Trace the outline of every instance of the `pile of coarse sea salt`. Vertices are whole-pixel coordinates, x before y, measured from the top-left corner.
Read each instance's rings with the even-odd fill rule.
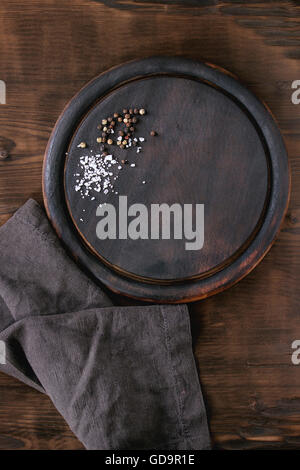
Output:
[[[112,154],[100,153],[94,153],[92,149],[90,152],[80,156],[78,166],[81,171],[74,174],[76,183],[74,188],[76,192],[79,192],[82,198],[89,197],[92,201],[96,199],[94,194],[102,192],[106,195],[110,192],[117,194],[114,184],[119,177],[119,172],[124,168]],[[145,137],[140,137],[138,138],[130,139],[126,147],[132,147],[132,141],[139,142],[139,146],[136,147],[136,152],[140,153],[142,149],[141,142],[145,141]],[[128,167],[136,167],[136,163],[130,163]]]
[[[79,165],[81,169],[81,173],[75,173],[75,176],[80,178],[76,179],[75,191],[80,193],[82,198],[93,196],[89,199],[94,200],[93,192],[100,193],[102,190],[104,194],[108,194],[108,192],[115,192],[114,187],[114,181],[118,180],[118,175],[116,171],[117,160],[111,155],[96,154],[92,153],[80,156]],[[118,164],[117,169],[122,171],[122,166]]]

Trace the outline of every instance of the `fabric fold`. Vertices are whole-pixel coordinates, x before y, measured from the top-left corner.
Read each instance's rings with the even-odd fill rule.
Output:
[[[87,449],[119,450],[132,449],[209,449],[210,442],[205,409],[192,350],[192,344],[188,311],[186,306],[151,305],[147,306],[124,307],[114,306],[110,298],[80,270],[68,256],[53,231],[43,211],[34,200],[29,200],[0,230],[0,339],[6,343],[7,363],[0,366],[0,370],[16,377],[28,384],[47,394],[73,431]]]

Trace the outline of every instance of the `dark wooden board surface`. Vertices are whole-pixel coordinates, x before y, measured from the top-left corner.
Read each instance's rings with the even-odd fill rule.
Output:
[[[66,189],[71,213],[75,219],[78,230],[94,249],[110,263],[129,273],[154,280],[180,279],[201,275],[227,262],[251,236],[261,217],[268,193],[268,163],[263,144],[253,125],[241,108],[225,95],[207,84],[169,75],[164,77],[157,76],[124,85],[99,103],[81,124],[73,139],[66,165]],[[137,124],[138,135],[145,136],[142,150],[138,156],[135,148],[127,149],[106,148],[121,162],[122,158],[128,159],[129,164],[122,166],[122,172],[116,172],[120,179],[114,183],[119,195],[127,195],[129,205],[139,202],[146,205],[165,203],[195,204],[200,203],[205,204],[205,241],[202,250],[185,250],[185,240],[99,240],[96,235],[95,224],[97,220],[95,207],[106,202],[117,206],[118,195],[109,192],[108,196],[93,192],[94,201],[90,197],[83,199],[75,190],[79,157],[89,152],[77,148],[78,143],[88,139],[88,151],[97,152],[96,138],[99,133],[96,125],[101,119],[125,108],[127,104],[143,103],[148,113]],[[158,134],[156,138],[149,137],[152,127]],[[90,210],[90,216],[83,214],[83,210]],[[136,164],[135,170],[131,168],[130,163]],[[231,230],[238,219],[238,224]]]
[[[65,103],[90,79],[110,67],[129,60],[157,54],[180,55],[214,63],[230,70],[242,79],[256,95],[265,101],[275,115],[284,136],[292,171],[292,190],[289,210],[277,242],[263,261],[250,275],[228,291],[190,306],[195,352],[205,399],[207,404],[213,441],[216,448],[253,449],[300,448],[300,368],[291,363],[291,343],[300,337],[299,313],[300,185],[300,107],[291,102],[291,83],[300,78],[299,54],[300,36],[299,7],[295,1],[260,2],[206,1],[206,7],[198,7],[196,1],[140,2],[111,0],[37,1],[2,0],[0,8],[0,78],[7,82],[7,105],[0,107],[0,141],[11,153],[10,159],[0,162],[0,222],[4,223],[30,195],[42,203],[41,183],[43,154],[52,128]],[[11,378],[0,374],[0,449],[77,449],[82,448],[48,398]]]
[[[252,123],[241,109],[230,98],[207,84],[169,75],[164,77],[157,76],[124,85],[102,100],[85,118],[73,138],[66,163],[66,197],[78,230],[97,253],[106,259],[108,263],[136,276],[157,280],[181,279],[201,275],[227,262],[251,236],[261,217],[268,193],[268,163],[263,144]],[[202,250],[185,250],[185,240],[150,240],[98,240],[96,233],[96,207],[101,203],[109,203],[117,207],[119,195],[127,195],[128,206],[140,202],[148,208],[153,204],[167,203],[194,204],[205,204],[205,241]],[[118,194],[109,191],[107,195],[93,191],[90,196],[83,199],[80,193],[75,190],[78,171],[83,173],[78,164],[81,155],[100,154],[96,139],[100,133],[96,126],[102,119],[135,103],[142,103],[148,112],[136,125],[137,135],[145,138],[141,152],[137,154],[136,148],[120,149],[115,145],[105,147],[121,164],[121,171],[115,171],[119,179],[113,183]],[[77,148],[79,143],[88,139],[88,150]],[[154,127],[158,135],[152,139],[150,133]],[[129,163],[122,165],[121,159],[127,159]],[[137,165],[132,170],[131,163]]]

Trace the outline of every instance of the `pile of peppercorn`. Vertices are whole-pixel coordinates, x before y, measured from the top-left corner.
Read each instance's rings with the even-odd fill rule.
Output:
[[[123,109],[122,113],[114,112],[113,117],[109,116],[106,118],[102,119],[101,123],[96,127],[103,132],[101,132],[101,136],[97,137],[96,141],[100,144],[100,150],[103,156],[109,155],[106,149],[106,145],[112,145],[117,144],[119,148],[124,149],[132,146],[135,147],[138,145],[138,141],[144,140],[144,138],[138,140],[138,139],[134,137],[135,127],[138,121],[137,115],[144,116],[147,111],[143,108],[128,109]],[[113,140],[113,135],[116,131],[116,126],[119,124],[123,125],[123,129],[119,130],[117,139]],[[86,142],[82,142],[77,146],[80,148],[86,148],[87,146]],[[152,136],[157,135],[156,131],[151,130],[150,135]],[[141,147],[138,147],[138,154],[141,149]]]
[[[108,146],[116,145],[122,149],[128,149],[134,146],[138,155],[142,150],[142,143],[146,140],[143,136],[135,137],[136,125],[140,117],[144,116],[147,111],[143,108],[123,109],[122,113],[113,112],[113,115],[102,119],[101,122],[97,127],[101,133],[96,139],[100,152],[94,152],[92,147],[88,153],[80,156],[79,165],[83,174],[75,173],[76,178],[75,191],[79,191],[83,198],[90,195],[90,191],[101,192],[107,194],[110,190],[118,194],[114,189],[114,183],[120,175],[113,172],[113,166],[116,165],[118,170],[122,170],[121,164],[130,164],[129,166],[134,168],[138,165],[134,162],[130,163],[127,159],[118,160],[113,154],[111,147],[108,152]],[[78,143],[77,147],[84,149],[89,146],[85,141]],[[156,137],[157,132],[153,130],[149,134]],[[147,184],[144,179],[141,184]],[[91,200],[96,199],[93,195]]]
[[[122,113],[115,112],[112,117],[110,116],[102,120],[101,124],[96,127],[103,132],[101,134],[97,139],[97,143],[101,143],[100,150],[105,152],[105,144],[110,145],[117,144],[122,150],[128,146],[129,140],[133,147],[137,145],[135,140],[133,140],[136,125],[138,121],[137,115],[144,116],[146,113],[145,109],[141,108],[141,109],[136,108],[132,109],[123,109]],[[118,131],[119,138],[114,140],[112,136],[115,132],[115,129],[118,124],[121,124],[123,128]]]

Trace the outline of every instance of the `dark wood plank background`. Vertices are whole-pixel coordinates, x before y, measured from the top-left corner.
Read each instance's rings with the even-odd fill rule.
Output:
[[[265,259],[249,276],[227,292],[194,304],[190,307],[196,357],[208,411],[213,441],[216,448],[233,449],[279,448],[292,449],[300,447],[300,367],[291,363],[291,342],[300,338],[300,312],[298,286],[300,270],[300,107],[291,103],[291,82],[300,78],[300,7],[298,1],[176,0],[22,0],[0,0],[0,78],[7,83],[7,105],[0,105],[0,146],[10,150],[10,159],[0,162],[0,223],[4,223],[30,196],[42,203],[41,178],[43,153],[52,127],[65,104],[82,85],[99,73],[112,66],[128,60],[154,54],[175,54],[215,63],[232,71],[269,105],[276,117],[285,138],[292,170],[292,191],[289,211],[277,242]],[[11,378],[0,374],[0,449],[78,449],[82,448],[48,398]]]

